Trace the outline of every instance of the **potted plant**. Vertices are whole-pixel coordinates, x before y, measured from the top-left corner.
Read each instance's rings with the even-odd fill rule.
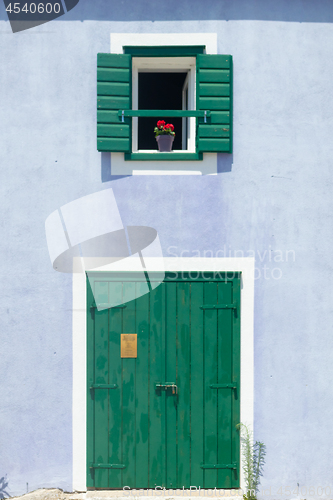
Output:
[[[156,127],[154,129],[155,136],[158,146],[160,152],[171,152],[172,148],[172,144],[174,140],[175,134],[174,129],[174,125],[169,123],[167,125],[164,120],[159,120]]]

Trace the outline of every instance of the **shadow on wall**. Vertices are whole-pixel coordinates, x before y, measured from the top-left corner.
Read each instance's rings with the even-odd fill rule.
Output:
[[[10,496],[6,489],[8,487],[8,483],[7,478],[6,476],[0,478],[0,499],[3,499]]]
[[[101,179],[102,183],[111,181],[119,179],[126,177],[128,177],[128,175],[112,175],[111,172],[111,154],[106,152],[102,152],[101,155]]]
[[[226,172],[231,172],[232,168],[233,160],[233,154],[229,154],[219,153],[217,156],[217,172],[218,174]]]
[[[237,0],[237,2],[228,0],[189,0],[185,1],[173,0],[166,2],[156,2],[156,0],[144,0],[140,1],[126,0],[119,1],[101,0],[80,0],[79,4],[72,10],[62,17],[61,21],[79,20],[124,21],[159,21],[178,20],[182,21],[191,20],[261,20],[295,22],[333,22],[333,0]]]

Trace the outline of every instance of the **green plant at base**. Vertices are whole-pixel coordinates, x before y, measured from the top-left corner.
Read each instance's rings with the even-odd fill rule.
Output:
[[[257,441],[253,444],[253,432],[244,424],[241,423],[236,426],[241,432],[241,438],[243,445],[242,449],[243,461],[243,470],[245,478],[245,482],[247,491],[243,496],[245,500],[255,500],[260,482],[260,478],[263,474],[263,467],[265,462],[266,446],[261,442]]]

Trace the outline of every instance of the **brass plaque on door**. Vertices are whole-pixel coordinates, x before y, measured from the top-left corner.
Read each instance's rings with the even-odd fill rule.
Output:
[[[137,358],[137,334],[121,334],[121,358]]]

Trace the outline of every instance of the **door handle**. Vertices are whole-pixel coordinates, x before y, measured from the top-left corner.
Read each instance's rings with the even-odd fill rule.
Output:
[[[177,395],[178,391],[178,389],[177,385],[172,382],[168,382],[166,383],[156,383],[156,389],[162,390],[166,390],[165,391],[170,388],[172,389],[172,394],[173,394]]]

